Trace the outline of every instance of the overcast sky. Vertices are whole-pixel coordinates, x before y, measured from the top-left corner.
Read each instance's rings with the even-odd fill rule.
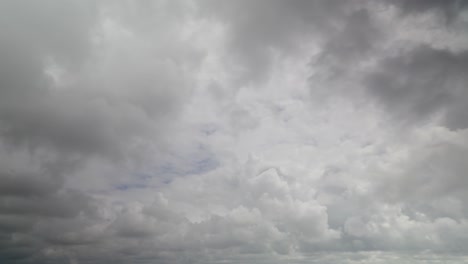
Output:
[[[0,264],[130,264],[281,264],[468,263],[468,0],[200,0],[130,1],[0,0]]]

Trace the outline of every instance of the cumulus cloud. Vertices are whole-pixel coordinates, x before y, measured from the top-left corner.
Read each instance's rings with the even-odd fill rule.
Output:
[[[466,1],[299,1],[154,1],[144,2],[110,1],[47,1],[40,2],[6,1],[0,3],[0,205],[0,263],[408,263],[466,263],[468,232],[466,157],[468,153],[467,80],[468,59],[467,8]]]

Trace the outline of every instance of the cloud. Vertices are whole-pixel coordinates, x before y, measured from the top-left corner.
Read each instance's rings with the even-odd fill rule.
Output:
[[[463,73],[467,65],[467,59],[466,52],[454,53],[447,50],[440,50],[425,46],[419,46],[395,57],[385,58],[381,63],[381,69],[368,77],[370,91],[387,107],[390,112],[396,112],[397,117],[401,120],[408,119],[415,121],[425,119],[442,111],[444,116],[445,125],[452,129],[466,128],[465,114],[463,110],[465,97],[464,85],[467,81]]]
[[[293,53],[298,50],[307,38],[319,39],[324,33],[333,32],[344,16],[352,10],[352,1],[337,1],[315,2],[295,0],[290,2],[278,1],[239,1],[227,4],[209,1],[202,5],[202,11],[219,20],[225,27],[227,36],[230,59],[239,64],[241,82],[265,79],[272,62],[270,56],[276,52]]]
[[[435,0],[426,1],[420,0],[410,2],[397,0],[390,0],[386,2],[388,2],[395,5],[400,8],[403,13],[405,14],[422,12],[433,11],[438,12],[444,16],[450,22],[457,18],[458,14],[459,16],[467,6],[467,3],[464,1],[451,0],[447,1]]]
[[[75,180],[90,188],[86,181],[94,176],[103,177],[102,173],[110,173],[108,167],[123,168],[117,162],[138,164],[138,153],[166,141],[161,133],[176,116],[187,86],[182,68],[172,55],[179,53],[172,43],[163,47],[153,48],[147,44],[153,36],[127,34],[126,26],[133,27],[138,25],[123,25],[118,15],[119,9],[82,2],[61,2],[49,1],[39,4],[6,2],[2,4],[3,24],[1,35],[5,42],[0,51],[2,59],[1,72],[0,126],[2,150],[0,210],[4,221],[2,235],[6,236],[2,258],[8,261],[38,262],[56,258],[75,259],[71,249],[77,245],[89,245],[101,240],[107,225],[105,204],[78,187],[69,184]],[[17,249],[16,236],[33,242]],[[146,58],[149,53],[154,53],[155,60]]]
[[[467,45],[463,1],[293,1],[157,1],[136,3],[121,1],[93,3],[85,1],[5,2],[0,4],[0,161],[0,262],[5,263],[411,263],[460,263],[466,261],[467,223],[466,169],[467,139],[466,93]]]

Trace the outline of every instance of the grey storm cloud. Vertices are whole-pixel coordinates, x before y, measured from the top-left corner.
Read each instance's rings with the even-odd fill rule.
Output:
[[[221,3],[217,1],[208,1],[202,4],[202,10],[226,23],[230,50],[234,56],[234,60],[241,61],[242,78],[247,79],[242,81],[257,81],[263,79],[268,72],[271,62],[271,55],[275,52],[293,52],[300,47],[301,41],[309,37],[320,37],[336,30],[336,26],[353,8],[353,4],[359,1],[314,1],[294,0],[289,2],[281,1],[237,1],[230,3]]]
[[[468,64],[467,1],[334,0],[312,1],[293,0],[255,1],[58,1],[1,1],[0,11],[0,263],[265,263],[466,263],[468,254],[468,189],[466,157],[468,142]]]
[[[391,0],[386,1],[401,8],[402,13],[406,15],[407,14],[423,12],[435,12],[445,17],[446,22],[450,22],[457,18],[457,17],[468,5],[467,1],[461,0],[446,0],[448,1],[440,0],[431,0],[427,1],[421,0],[411,1]]]
[[[448,50],[441,50],[425,46],[419,46],[396,56],[383,59],[379,71],[368,76],[369,90],[387,107],[390,112],[395,112],[400,120],[410,119],[412,122],[427,118],[438,112],[443,112],[445,124],[452,129],[465,128],[468,124],[465,108],[467,79],[465,73],[468,66],[468,55],[467,51],[459,52],[452,52]]]

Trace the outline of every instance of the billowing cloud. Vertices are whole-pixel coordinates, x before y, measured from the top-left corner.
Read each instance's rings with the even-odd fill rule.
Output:
[[[151,1],[147,2],[105,1],[50,1],[39,2],[7,1],[0,3],[0,208],[0,263],[429,263],[465,263],[468,252],[468,202],[465,158],[468,154],[467,78],[468,62],[467,6],[465,1],[295,1]]]

